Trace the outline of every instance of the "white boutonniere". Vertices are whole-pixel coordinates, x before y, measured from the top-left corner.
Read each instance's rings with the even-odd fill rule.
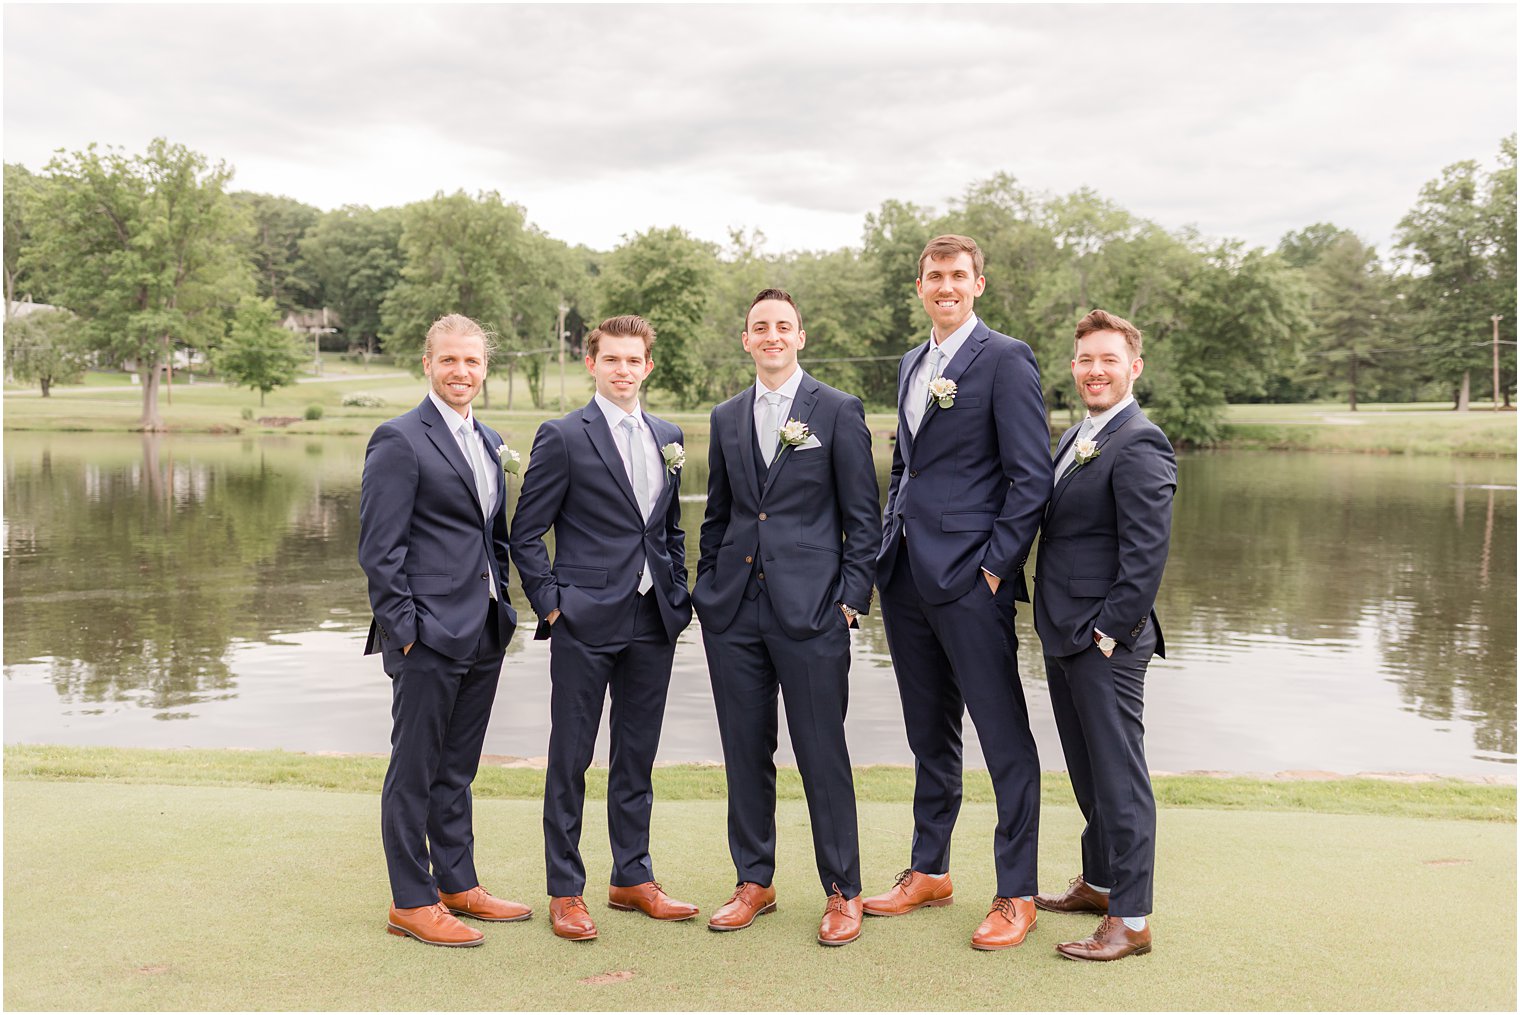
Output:
[[[1077,441],[1075,447],[1075,465],[1080,466],[1086,465],[1099,456],[1100,451],[1095,440],[1088,439]]]
[[[958,390],[956,381],[943,376],[931,379],[928,385],[930,401],[938,404],[941,409],[947,409],[952,407]]]
[[[520,474],[522,467],[521,456],[519,452],[510,448],[503,443],[496,449],[505,474],[516,475]]]
[[[786,423],[779,428],[778,434],[781,445],[795,447],[804,444],[812,435],[807,425],[800,420],[788,419]]]
[[[665,464],[666,472],[673,475],[685,466],[686,456],[683,446],[678,442],[671,442],[661,447],[661,454]]]

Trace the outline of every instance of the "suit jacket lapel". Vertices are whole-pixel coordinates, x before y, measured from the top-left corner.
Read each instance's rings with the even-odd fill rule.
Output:
[[[506,495],[506,474],[503,469],[499,454],[493,440],[500,440],[487,433],[483,425],[476,418],[477,431],[486,450],[487,462],[487,468],[495,466],[495,474],[498,478],[496,496],[490,514],[494,515]]]
[[[1132,403],[1107,423],[1096,439],[1098,451],[1133,418],[1139,413],[1138,403]],[[1053,514],[1057,502],[1080,470],[1078,468],[1059,478],[1047,508],[1047,517]],[[1073,439],[1079,427],[1073,427],[1063,439],[1061,443],[1061,455]]]
[[[662,518],[667,502],[666,498],[674,495],[675,477],[669,470],[664,461],[663,449],[666,445],[675,441],[675,434],[672,428],[662,420],[658,420],[641,409],[642,416],[654,439],[662,476],[661,490],[651,507],[650,517],[647,521],[649,525],[654,525],[657,519]]]
[[[956,382],[959,387],[959,380],[982,350],[989,336],[989,329],[979,320],[977,325],[950,362],[943,370],[941,376]],[[919,428],[920,437],[934,416],[939,415],[940,411],[937,403],[930,401],[926,406]]]
[[[818,383],[804,372],[803,377],[791,407],[789,418],[807,423],[818,399],[817,393]],[[774,484],[778,473],[789,458],[794,448],[790,445],[783,445],[778,454],[774,457],[767,474],[765,485],[760,494],[761,501]]]
[[[898,444],[902,449],[905,462],[910,456],[915,436],[908,425],[904,411],[908,401],[913,378],[929,348],[930,343],[926,342],[905,354],[899,386],[898,409],[899,426],[898,431]],[[923,421],[921,417],[920,430]]]
[[[428,437],[454,469],[466,486],[479,508],[480,500],[473,471],[465,457],[452,430],[430,398],[425,397],[419,409],[419,417],[428,428]]]
[[[740,461],[746,482],[757,504],[761,496],[761,492],[756,476],[755,448],[757,443],[754,416],[754,389],[753,385],[747,390],[748,396],[741,399],[732,407],[738,414],[737,425]]]
[[[639,508],[621,456],[617,448],[605,415],[594,399],[583,411],[582,415],[587,435],[618,487],[637,513]]]

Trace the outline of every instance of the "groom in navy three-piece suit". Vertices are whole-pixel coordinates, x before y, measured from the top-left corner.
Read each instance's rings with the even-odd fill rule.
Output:
[[[568,940],[587,941],[599,934],[582,897],[586,874],[579,848],[587,768],[591,762],[605,698],[611,693],[608,823],[613,859],[608,898],[611,908],[640,911],[658,920],[685,920],[697,915],[697,907],[669,898],[655,881],[649,850],[653,763],[659,742],[677,636],[691,621],[684,538],[680,525],[680,467],[672,460],[683,438],[679,427],[640,410],[638,390],[653,366],[654,329],[634,314],[606,319],[587,336],[586,364],[597,389],[590,405],[539,426],[512,524],[511,555],[540,624],[536,637],[550,639],[551,723],[543,818],[551,923],[555,934]],[[554,529],[555,557],[551,563],[544,536]]]
[[[908,740],[917,762],[911,863],[887,893],[864,900],[865,913],[890,917],[952,901],[948,851],[962,796],[962,716],[968,710],[977,729],[996,797],[994,856],[998,887],[990,912],[971,938],[974,949],[989,950],[1018,946],[1034,924],[1040,768],[1017,665],[1014,601],[1027,599],[1023,570],[1051,490],[1049,431],[1035,359],[1027,344],[992,331],[973,314],[974,299],[985,289],[981,251],[968,237],[948,235],[931,239],[920,258],[917,291],[933,324],[930,341],[904,355],[899,374],[899,422],[877,576],[886,633],[900,691]]]
[[[859,848],[853,781],[844,731],[850,662],[850,629],[869,607],[880,528],[878,485],[861,400],[820,382],[803,371],[796,359],[806,340],[796,303],[785,291],[766,288],[751,301],[741,342],[756,363],[757,381],[712,410],[708,497],[693,597],[703,634],[727,772],[729,845],[739,882],[732,898],[713,915],[708,925],[715,931],[742,930],[775,905],[777,694],[781,693],[809,810],[816,864],[827,900],[817,940],[832,947],[857,939],[861,923]]]
[[[1130,322],[1096,309],[1078,323],[1071,367],[1089,417],[1063,435],[1056,453],[1057,480],[1042,529],[1035,586],[1035,623],[1042,645],[1054,713],[1074,792],[1087,824],[1082,836],[1082,870],[1063,894],[1035,897],[1038,908],[1059,912],[1093,912],[1104,917],[1091,938],[1057,945],[1063,957],[1105,962],[1150,951],[1155,824],[1155,807],[1143,745],[1143,692],[1146,669],[1152,655],[1164,657],[1164,644],[1154,608],[1168,552],[1172,504],[1177,482],[1175,455],[1164,433],[1144,416],[1130,391],[1143,368],[1141,334]]]
[[[381,653],[393,692],[392,752],[381,796],[382,835],[391,886],[390,932],[436,945],[458,947],[481,944],[482,934],[458,921],[457,914],[501,923],[529,918],[529,907],[490,896],[479,884],[475,869],[470,786],[477,771],[506,646],[515,630],[516,616],[508,601],[506,486],[499,457],[501,438],[475,418],[470,408],[486,374],[486,339],[479,325],[463,315],[448,315],[435,322],[426,335],[423,363],[431,391],[417,408],[378,427],[367,446],[362,477],[358,558],[366,576],[374,616],[365,654]]]

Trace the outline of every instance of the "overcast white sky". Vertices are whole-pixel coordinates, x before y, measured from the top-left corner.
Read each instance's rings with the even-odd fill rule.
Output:
[[[1471,157],[1488,163],[1516,122],[1515,6],[1481,6],[409,6],[275,6],[7,5],[4,11],[4,158],[39,170],[55,149],[110,142],[138,152],[158,134],[236,166],[235,188],[288,195],[319,206],[401,204],[439,191],[497,189],[555,237],[608,250],[625,234],[671,223],[720,241],[731,227],[760,228],[773,251],[857,244],[865,214],[890,197],[943,208],[970,184],[1004,170],[1033,190],[1066,193],[1082,185],[1159,224],[1273,246],[1285,230],[1330,220],[1385,248],[1398,220],[1444,164]]]

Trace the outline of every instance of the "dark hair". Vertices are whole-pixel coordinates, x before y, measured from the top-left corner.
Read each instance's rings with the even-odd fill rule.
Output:
[[[1076,328],[1073,348],[1075,356],[1076,344],[1087,335],[1101,331],[1114,331],[1124,336],[1127,347],[1133,359],[1142,358],[1142,334],[1139,329],[1126,320],[1101,309],[1094,309],[1081,319]]]
[[[646,320],[634,313],[606,318],[588,334],[586,341],[587,356],[594,360],[599,352],[600,340],[604,337],[635,337],[643,339],[645,359],[651,358],[652,349],[656,336],[655,330]]]
[[[755,296],[746,312],[745,327],[747,331],[749,314],[759,302],[772,300],[784,302],[792,306],[797,315],[798,329],[803,331],[800,311],[795,300],[787,291],[777,288],[768,288],[762,290]]]
[[[921,253],[918,263],[918,277],[922,277],[924,261],[929,258],[937,259],[952,258],[961,253],[969,253],[972,257],[975,275],[981,277],[985,265],[984,256],[975,240],[959,234],[943,234],[930,240]]]

